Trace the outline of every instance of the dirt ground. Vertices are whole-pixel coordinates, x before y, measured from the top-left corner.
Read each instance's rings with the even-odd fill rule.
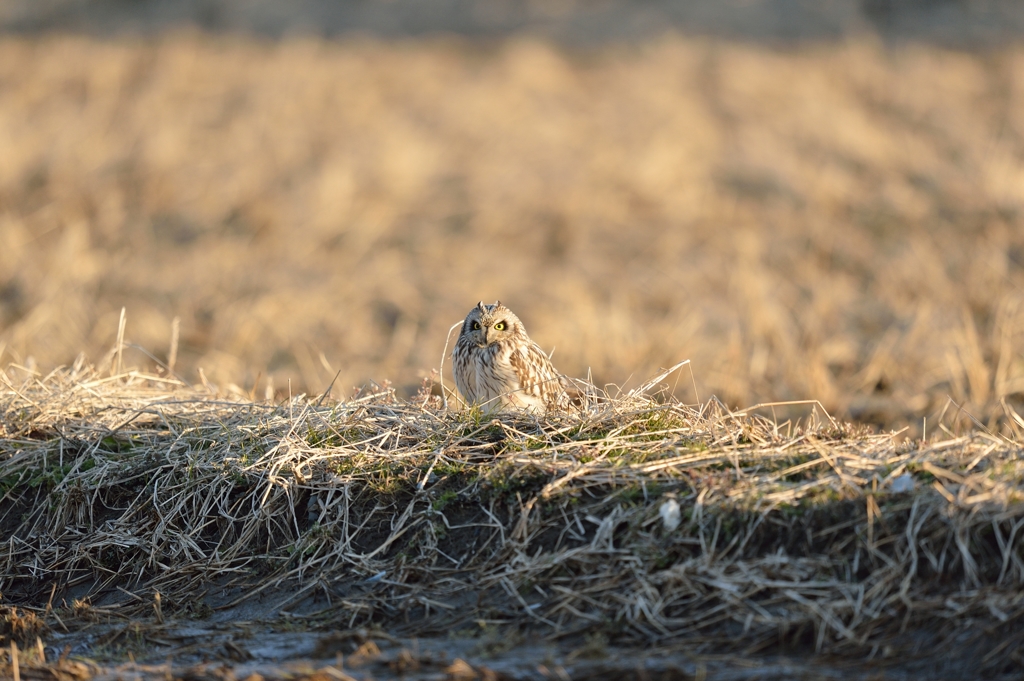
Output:
[[[133,623],[95,627],[69,636],[51,636],[43,652],[51,662],[43,666],[35,649],[26,651],[22,678],[33,678],[45,669],[49,677],[112,681],[116,679],[213,681],[275,679],[328,681],[405,679],[409,681],[446,681],[545,679],[589,681],[617,679],[751,681],[904,681],[934,679],[972,678],[971,668],[947,659],[927,664],[906,665],[885,656],[857,661],[811,657],[805,653],[740,657],[702,653],[686,645],[641,649],[614,646],[595,638],[561,641],[509,631],[485,630],[438,638],[400,638],[379,630],[285,631],[283,626],[230,618],[222,622],[149,624]],[[97,652],[114,656],[95,663]]]
[[[326,603],[307,602],[280,607],[293,600],[291,589],[270,589],[248,602],[200,619],[170,619],[157,623],[152,617],[75,623],[71,632],[49,631],[45,642],[19,650],[20,678],[68,681],[179,681],[289,680],[294,681],[363,681],[401,679],[412,681],[504,681],[538,679],[590,681],[604,680],[829,681],[920,681],[976,678],[977,659],[919,656],[907,661],[884,649],[862,659],[814,654],[805,649],[746,655],[714,654],[694,642],[645,647],[614,645],[603,634],[557,636],[481,620],[475,626],[441,635],[413,637],[379,628],[345,628],[340,621],[329,627],[318,615]],[[903,637],[919,639],[918,647],[931,640],[931,634],[920,630]],[[988,668],[986,679],[1015,678]],[[9,658],[0,660],[0,673],[11,673]]]

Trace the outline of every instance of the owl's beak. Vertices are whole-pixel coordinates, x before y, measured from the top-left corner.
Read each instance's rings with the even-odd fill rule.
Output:
[[[494,334],[493,330],[491,326],[484,326],[485,332],[484,332],[486,344],[490,344],[492,342],[492,338]]]

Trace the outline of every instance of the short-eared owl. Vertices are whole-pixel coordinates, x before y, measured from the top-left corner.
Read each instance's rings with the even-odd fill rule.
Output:
[[[520,319],[499,301],[492,305],[486,305],[481,301],[466,317],[452,355],[454,378],[458,389],[468,403],[481,405],[486,411],[493,412],[505,409],[528,409],[534,411],[568,407],[570,401],[565,389],[565,381],[538,345],[529,338]]]

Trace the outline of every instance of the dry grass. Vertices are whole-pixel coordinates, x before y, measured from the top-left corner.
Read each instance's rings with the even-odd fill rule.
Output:
[[[173,318],[181,317],[178,373],[197,384],[199,366],[211,382],[248,391],[320,392],[340,370],[337,397],[370,380],[392,379],[405,397],[437,361],[446,329],[480,298],[508,302],[566,373],[628,385],[681,359],[693,359],[699,399],[682,382],[678,396],[691,403],[715,394],[732,407],[770,400],[820,399],[833,414],[918,433],[953,399],[985,424],[1013,430],[1008,410],[1024,392],[1024,224],[1024,52],[1018,46],[976,55],[917,46],[889,50],[867,39],[784,50],[672,37],[641,46],[569,53],[529,40],[497,43],[262,40],[188,33],[107,41],[60,35],[0,39],[0,339],[8,359],[49,369],[110,347],[121,307],[128,308],[127,338],[168,358]]]
[[[983,433],[899,444],[892,435],[871,435],[821,416],[800,424],[729,411],[715,400],[696,407],[651,398],[655,386],[613,398],[594,394],[581,412],[543,418],[509,415],[490,421],[474,411],[448,411],[429,393],[405,402],[387,388],[339,403],[299,396],[281,404],[228,400],[167,378],[135,372],[107,375],[82,364],[41,378],[13,368],[1,376],[0,525],[8,539],[0,552],[0,588],[6,601],[56,627],[75,627],[92,618],[181,618],[286,589],[294,595],[282,609],[303,626],[382,626],[395,635],[422,636],[493,629],[539,631],[554,638],[588,635],[599,649],[606,641],[650,645],[688,644],[695,653],[804,651],[904,665],[940,650],[992,673],[1019,668],[1024,576],[1021,448],[1015,442]]]

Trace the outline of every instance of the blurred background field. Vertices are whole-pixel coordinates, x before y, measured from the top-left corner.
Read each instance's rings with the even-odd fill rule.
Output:
[[[947,30],[897,32],[905,17],[898,3],[867,3],[844,25],[794,38],[783,12],[762,36],[740,29],[686,31],[685,21],[622,20],[623,41],[569,21],[494,29],[438,31],[303,32],[281,20],[276,31],[160,19],[161,3],[137,3],[153,11],[124,19],[114,3],[27,4],[10,1],[0,13],[0,359],[45,370],[85,355],[99,361],[114,342],[121,307],[127,312],[126,339],[166,362],[175,318],[181,319],[176,371],[187,380],[251,394],[323,391],[338,371],[337,397],[370,380],[389,380],[408,396],[439,362],[447,331],[479,300],[506,302],[565,373],[628,387],[681,360],[691,359],[696,392],[688,374],[674,388],[688,402],[715,396],[736,407],[777,400],[819,399],[835,415],[918,434],[954,401],[985,424],[1013,431],[1024,392],[1024,47],[1010,35],[1022,18],[997,2],[988,20]],[[924,17],[940,16],[947,3],[911,3]],[[951,429],[969,423],[952,408],[943,421]],[[153,365],[137,350],[128,363]]]

